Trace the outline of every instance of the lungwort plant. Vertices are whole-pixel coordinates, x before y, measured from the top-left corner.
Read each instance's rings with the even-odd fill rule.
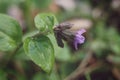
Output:
[[[50,36],[48,35],[55,35],[56,41],[60,47],[64,47],[63,39],[64,40],[68,42],[72,43],[76,50],[77,48],[78,50],[78,44],[82,44],[83,43],[85,39],[82,35],[85,31],[84,29],[79,30],[76,32],[71,32],[69,29],[74,25],[67,23],[58,24],[56,17],[53,14],[49,13],[41,13],[36,16],[34,20],[35,24],[36,27],[38,31],[34,34],[30,33],[33,35],[28,36],[23,38],[22,31],[18,22],[12,18],[6,15],[2,14],[0,14],[0,51],[5,52],[10,52],[15,54],[20,48],[21,47],[23,47],[26,54],[29,58],[43,70],[48,73],[50,73],[53,67],[55,58],[54,55],[54,50],[53,43],[51,43]]]

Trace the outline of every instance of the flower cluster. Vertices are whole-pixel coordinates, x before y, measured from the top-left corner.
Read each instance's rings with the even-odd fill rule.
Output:
[[[86,32],[86,30],[85,29],[81,29],[76,32],[70,30],[73,25],[74,24],[65,23],[61,23],[63,24],[59,24],[58,26],[54,28],[54,32],[58,45],[59,46],[63,48],[64,46],[63,42],[61,41],[64,40],[68,42],[71,42],[77,51],[78,47],[78,44],[80,44],[84,43],[85,39],[85,38],[82,34]]]

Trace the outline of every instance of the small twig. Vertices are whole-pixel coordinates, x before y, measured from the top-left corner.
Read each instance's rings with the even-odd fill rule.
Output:
[[[79,78],[79,75],[85,71],[86,66],[87,66],[89,61],[92,57],[93,54],[90,50],[88,53],[81,63],[76,70],[64,79],[65,80],[75,80],[78,76]]]
[[[26,75],[24,70],[22,66],[22,62],[18,60],[17,60],[15,61],[14,62],[14,66],[15,68],[20,74],[25,75]]]
[[[96,63],[91,65],[87,67],[85,67],[79,71],[79,75],[77,76],[73,74],[74,77],[70,77],[70,76],[65,79],[66,80],[76,80],[76,79],[84,76],[84,75],[89,73],[89,74],[97,69],[98,69],[102,66],[103,66],[101,62],[96,62]]]

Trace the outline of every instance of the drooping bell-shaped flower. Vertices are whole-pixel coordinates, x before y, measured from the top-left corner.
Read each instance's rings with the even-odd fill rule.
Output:
[[[73,24],[65,23],[63,23],[58,25],[54,28],[54,32],[57,42],[58,46],[62,48],[64,47],[64,44],[62,40],[64,40],[71,44],[71,42],[77,51],[78,47],[78,44],[80,44],[84,43],[85,39],[85,38],[82,34],[86,32],[86,30],[85,29],[81,29],[76,32],[77,31],[73,31],[69,30],[71,29],[72,26],[73,28]]]

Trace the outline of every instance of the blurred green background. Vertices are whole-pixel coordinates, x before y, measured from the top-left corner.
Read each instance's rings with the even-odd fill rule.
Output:
[[[44,72],[27,57],[24,53],[24,52],[23,48],[19,49],[19,51],[14,55],[12,57],[6,65],[5,64],[7,57],[11,54],[8,52],[0,52],[0,80],[63,80],[67,77],[79,66],[80,62],[84,59],[87,54],[92,53],[92,57],[89,61],[88,63],[88,67],[93,67],[88,70],[84,71],[82,76],[78,76],[75,80],[120,80],[120,0],[0,0],[0,13],[3,13],[13,17],[14,18],[20,23],[24,36],[26,33],[33,32],[33,35],[36,29],[34,23],[34,17],[39,13],[43,13],[41,12],[47,13],[49,12],[55,14],[55,15],[60,23],[63,22],[68,22],[74,24],[73,30],[77,30],[81,28],[85,28],[87,31],[85,34],[86,40],[84,44],[80,46],[78,51],[75,51],[72,46],[66,43],[64,48],[58,48],[57,44],[53,35],[49,35],[49,37],[53,43],[55,51],[55,58],[56,58],[53,70],[50,76],[48,75]]]

